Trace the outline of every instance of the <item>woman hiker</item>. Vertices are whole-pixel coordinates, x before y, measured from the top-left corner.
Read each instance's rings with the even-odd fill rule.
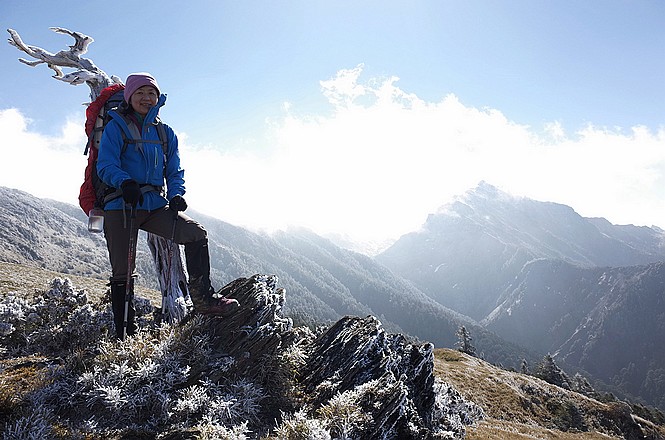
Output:
[[[110,120],[104,129],[101,140],[97,162],[97,173],[102,181],[113,188],[117,188],[116,197],[106,197],[104,229],[112,270],[111,283],[112,308],[117,337],[123,339],[124,318],[127,322],[126,334],[131,335],[135,333],[134,308],[131,300],[125,317],[125,297],[128,273],[134,276],[135,267],[127,267],[134,258],[128,258],[131,239],[135,244],[139,229],[167,238],[172,238],[177,244],[184,244],[186,264],[189,277],[189,291],[196,312],[204,314],[227,315],[239,308],[237,300],[217,296],[211,284],[207,232],[202,225],[182,213],[188,207],[185,200],[184,171],[181,167],[177,137],[172,129],[159,121],[158,112],[166,100],[166,95],[162,94],[155,78],[148,73],[136,73],[128,76],[124,91],[124,101],[117,110],[109,111]],[[135,215],[134,228],[130,231],[130,215]]]

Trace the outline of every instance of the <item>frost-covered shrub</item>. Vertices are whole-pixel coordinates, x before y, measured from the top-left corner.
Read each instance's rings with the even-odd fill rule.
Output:
[[[205,338],[190,331],[177,332],[173,327],[162,326],[156,335],[143,331],[121,343],[106,341],[102,341],[99,348],[100,354],[93,359],[90,366],[78,377],[70,398],[62,404],[69,404],[72,410],[83,407],[88,408],[112,421],[121,416],[123,424],[129,421],[139,422],[148,419],[153,423],[160,423],[168,418],[171,401],[175,395],[174,389],[188,381],[192,364],[206,361],[208,355]]]
[[[438,438],[447,439],[452,439],[463,438],[466,431],[465,427],[483,419],[484,417],[484,412],[481,407],[472,402],[465,400],[457,390],[449,384],[438,379],[435,379],[435,404],[433,418],[434,426],[436,427],[435,432]]]
[[[273,396],[278,396],[285,405],[299,403],[302,397],[300,387],[296,378],[308,360],[307,346],[313,339],[313,334],[306,328],[300,328],[295,331],[300,335],[291,343],[284,346],[280,352],[263,364],[263,373],[264,377],[263,382],[267,387]]]
[[[52,430],[52,416],[51,411],[47,408],[38,408],[27,415],[19,418],[12,423],[7,425],[2,435],[2,440],[43,440],[50,439],[55,437]]]
[[[282,413],[282,421],[275,430],[275,435],[278,440],[331,440],[331,435],[320,420],[308,418],[306,410],[302,409],[291,415]]]
[[[248,438],[246,434],[248,433],[247,423],[243,423],[237,426],[229,428],[212,421],[206,421],[206,422],[196,425],[195,428],[198,432],[197,440],[247,440]]]
[[[174,420],[182,420],[186,426],[193,420],[206,420],[212,423],[222,423],[231,425],[250,420],[256,422],[260,407],[260,402],[266,397],[261,388],[245,380],[242,380],[228,384],[222,385],[206,381],[185,388],[178,393],[178,397],[169,413]]]
[[[113,331],[113,319],[109,304],[90,304],[85,290],[76,290],[69,279],[55,278],[51,283],[49,290],[38,296],[31,302],[11,295],[0,301],[0,343],[10,352],[27,354],[37,352],[54,355],[60,355],[64,352],[82,349],[95,344],[107,334]],[[148,325],[145,316],[150,316],[153,309],[150,301],[144,298],[134,297],[138,325],[144,327]]]
[[[282,360],[281,364],[294,372],[299,371],[306,363],[308,356],[304,346],[313,338],[313,334],[310,332],[301,332],[301,335],[297,341],[298,342],[288,345],[280,354]]]
[[[85,290],[75,290],[69,279],[54,278],[49,290],[38,296],[30,303],[24,299],[9,295],[0,302],[0,340],[7,350],[22,353],[40,352],[47,354],[59,354],[65,351],[85,347],[96,342],[102,335],[102,330],[110,324],[111,320],[110,312],[95,307],[89,303]]]
[[[110,435],[124,430],[147,433],[196,430],[200,433],[199,438],[244,440],[248,431],[248,422],[257,421],[261,402],[265,397],[264,392],[249,381],[235,379],[226,383],[213,382],[204,377],[195,385],[186,385],[191,381],[193,367],[218,365],[222,368],[227,368],[234,363],[227,357],[216,358],[210,349],[208,336],[198,331],[202,319],[198,316],[182,326],[174,327],[165,324],[152,331],[141,330],[134,336],[123,341],[102,340],[85,362],[70,362],[55,365],[49,372],[49,384],[31,395],[28,408],[43,408],[51,411],[61,427],[72,436],[76,433],[82,439],[86,433],[93,432],[97,435]],[[17,430],[29,422],[17,420]]]
[[[144,327],[134,336],[123,341],[105,337],[107,329],[112,328],[112,315],[107,304],[89,304],[85,291],[76,291],[68,280],[54,279],[48,291],[29,302],[12,295],[0,301],[0,346],[11,355],[36,352],[59,357],[65,361],[49,364],[43,371],[45,385],[26,396],[21,405],[27,416],[17,412],[6,426],[7,438],[28,439],[56,438],[51,431],[57,424],[58,434],[65,431],[67,438],[86,438],[89,434],[114,436],[121,432],[160,432],[199,431],[199,438],[244,440],[248,431],[248,424],[257,420],[266,392],[248,380],[235,378],[224,383],[211,381],[205,375],[206,371],[218,373],[232,369],[236,361],[230,356],[212,352],[208,333],[199,331],[203,320],[199,315],[179,326]],[[153,311],[149,301],[136,298],[137,316]],[[195,367],[197,371],[197,385],[189,385]]]
[[[318,413],[330,431],[334,438],[341,440],[350,440],[354,437],[350,436],[356,429],[363,426],[372,419],[370,415],[363,412],[357,401],[361,392],[357,389],[351,391],[347,391],[343,393],[339,393],[319,409]]]
[[[17,327],[21,327],[27,320],[26,317],[34,312],[34,308],[24,299],[13,295],[9,295],[0,302],[0,338],[6,339],[7,338],[16,332]]]

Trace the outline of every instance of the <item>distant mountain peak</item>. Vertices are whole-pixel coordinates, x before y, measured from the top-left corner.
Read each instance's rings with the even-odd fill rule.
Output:
[[[441,206],[434,215],[439,214],[453,214],[459,206],[466,205],[473,209],[480,207],[487,203],[493,203],[496,201],[500,201],[504,202],[522,200],[525,198],[515,196],[507,192],[503,191],[497,187],[483,180],[478,183],[476,187],[468,190],[463,194],[455,196],[450,203]]]
[[[495,186],[483,180],[478,183],[478,184],[475,188],[468,191],[467,194],[472,194],[482,196],[495,197],[500,194],[508,196],[508,194],[500,190]]]
[[[569,206],[558,203],[535,200],[525,196],[517,196],[501,189],[483,180],[479,182],[477,186],[456,197],[449,203],[440,207],[435,214],[429,216],[427,221],[438,215],[453,217],[476,217],[484,222],[491,221],[497,215],[501,217],[507,214],[520,216],[533,210],[548,212],[548,216],[554,215],[567,217],[572,216],[577,222],[585,219]]]
[[[552,204],[559,205],[555,203],[537,201],[524,196],[519,196],[503,190],[483,180],[479,182],[475,188],[470,189],[458,198],[457,201],[462,201],[472,206],[478,205],[481,207],[488,203],[495,204],[508,204],[508,206],[517,206],[518,204],[525,203]]]

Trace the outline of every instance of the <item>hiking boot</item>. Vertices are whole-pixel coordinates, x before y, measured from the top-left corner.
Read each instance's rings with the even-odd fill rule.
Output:
[[[125,282],[111,282],[111,299],[113,318],[116,334],[116,339],[120,340],[124,340],[125,303],[127,300],[127,327],[126,332],[127,336],[131,336],[135,334],[137,329],[135,322],[135,311],[133,299],[133,295],[126,299],[126,286]]]
[[[205,315],[210,315],[229,316],[239,309],[239,302],[234,299],[225,297],[220,294],[215,292],[213,288],[202,283],[198,279],[190,284],[189,289],[195,312]]]
[[[227,298],[217,292],[211,287],[210,276],[210,261],[208,245],[208,240],[205,238],[194,242],[185,243],[185,251],[187,270],[190,277],[189,291],[196,312],[207,315],[216,315],[227,316],[235,312],[239,307],[238,300]]]

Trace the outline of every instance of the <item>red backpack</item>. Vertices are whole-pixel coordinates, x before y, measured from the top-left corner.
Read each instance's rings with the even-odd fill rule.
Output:
[[[103,184],[97,175],[96,166],[100,141],[103,130],[108,120],[107,115],[108,111],[120,105],[124,99],[123,96],[124,85],[120,84],[114,84],[102,90],[97,98],[87,107],[86,112],[85,132],[88,137],[88,141],[85,148],[84,155],[88,154],[88,160],[84,175],[84,181],[80,188],[79,199],[79,205],[87,215],[94,207],[103,208],[103,194],[106,189],[102,188]]]

